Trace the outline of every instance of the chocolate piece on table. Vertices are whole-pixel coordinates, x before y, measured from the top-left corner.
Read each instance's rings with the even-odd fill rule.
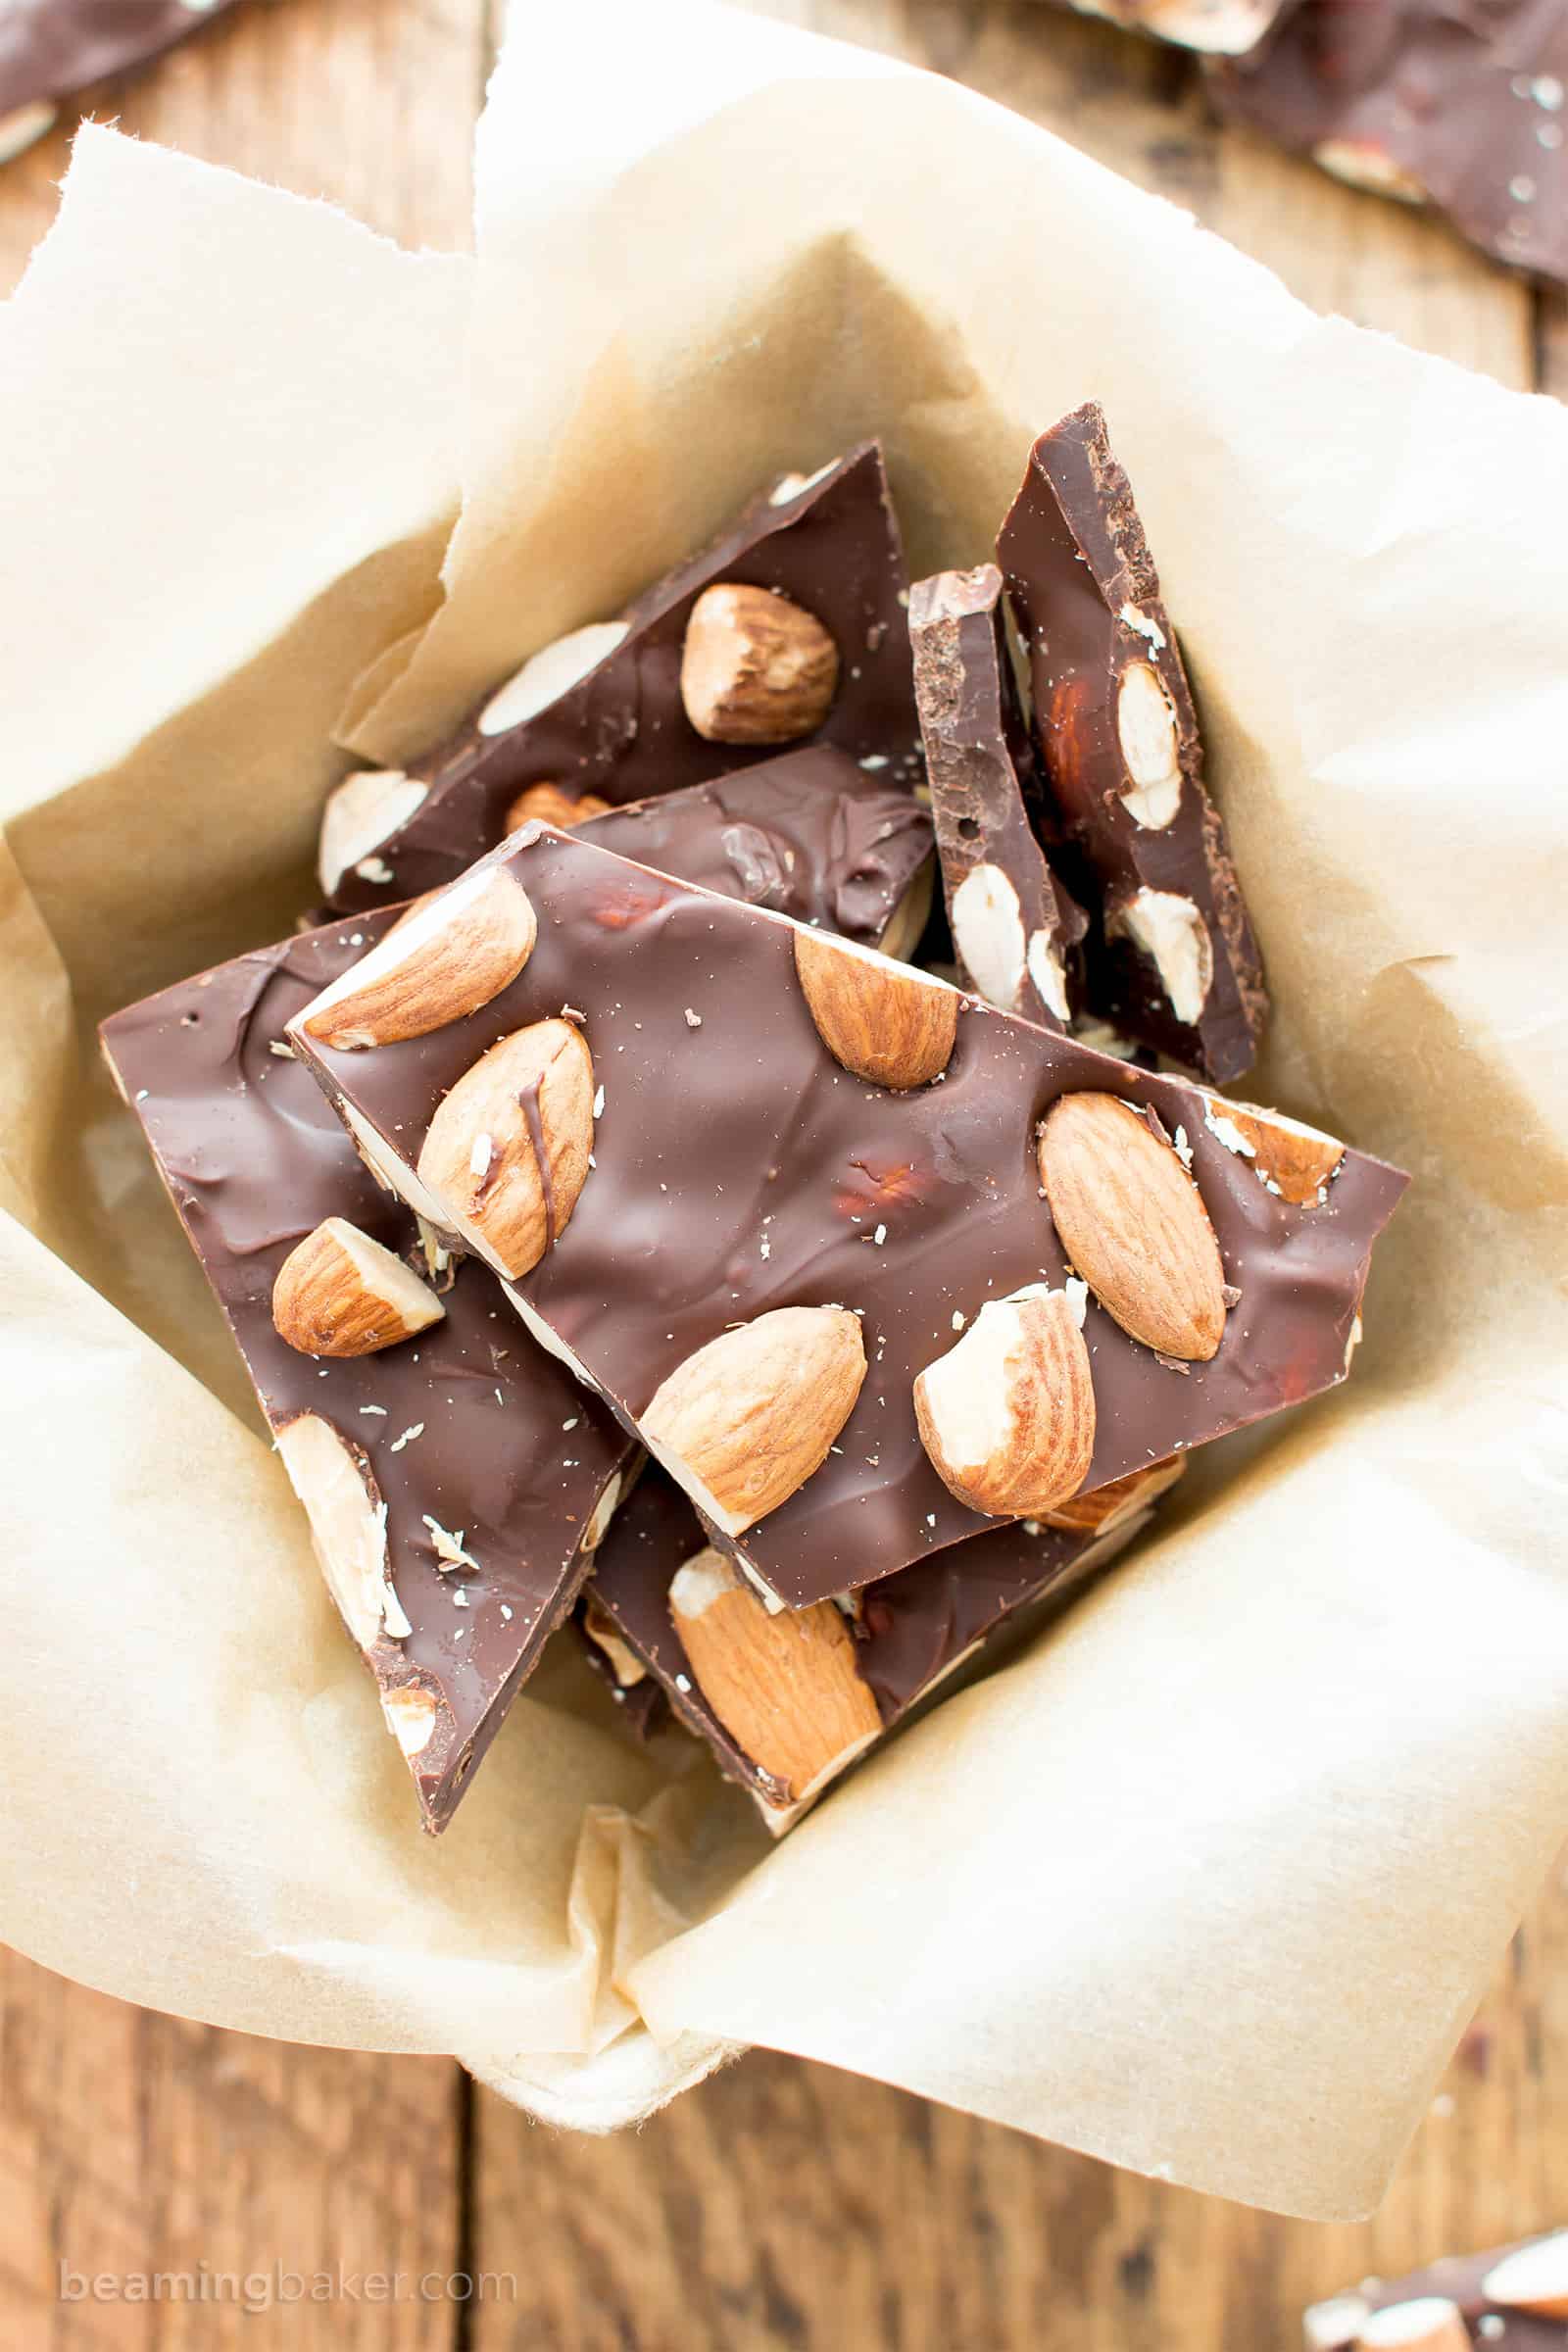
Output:
[[[970,984],[993,1004],[1060,1030],[1068,1023],[1078,987],[1074,954],[1088,927],[1086,915],[1053,872],[1032,822],[1042,816],[1036,763],[1005,640],[1000,570],[991,565],[940,573],[911,588],[909,617],[915,686],[949,920],[957,956]]]
[[[102,1025],[105,1057],[145,1132],[172,1200],[236,1339],[287,1469],[310,1514],[319,1561],[345,1623],[375,1677],[389,1724],[404,1747],[427,1829],[443,1829],[550,1630],[569,1607],[633,1451],[612,1416],[519,1330],[483,1267],[462,1267],[439,1300],[443,1318],[380,1353],[314,1358],[283,1340],[273,1321],[273,1289],[281,1270],[325,1219],[344,1219],[371,1244],[401,1254],[414,1237],[410,1217],[366,1169],[306,1069],[283,1051],[284,1024],[390,926],[380,915],[247,955],[118,1013]]]
[[[1436,7],[1428,0],[1293,0],[1262,46],[1215,71],[1211,85],[1222,109],[1355,185],[1441,209],[1463,235],[1489,255],[1561,282],[1568,278],[1568,160],[1563,110],[1568,84],[1568,15],[1556,0],[1486,0],[1486,5]]]
[[[906,612],[907,575],[879,446],[870,442],[806,477],[787,475],[753,500],[710,545],[634,600],[617,618],[586,625],[538,652],[449,737],[405,772],[350,776],[327,807],[321,882],[328,900],[351,909],[410,897],[449,881],[513,829],[508,813],[526,788],[549,783],[575,802],[588,795],[617,807],[720,776],[806,740],[840,749],[889,784],[911,786],[921,775]]]
[[[1035,729],[1056,811],[1098,900],[1100,919],[1088,949],[1088,1007],[1124,1033],[1219,1084],[1236,1078],[1250,1064],[1267,1010],[1260,963],[1220,819],[1203,787],[1201,745],[1187,677],[1126,475],[1111,454],[1102,410],[1088,403],[1039,438],[999,539],[999,557],[1032,672]]]
[[[576,836],[524,827],[296,1019],[289,1035],[403,1198],[496,1267],[530,1330],[577,1368],[688,1490],[720,1544],[793,1607],[873,1582],[1000,1518],[1025,1517],[1308,1397],[1344,1379],[1372,1247],[1407,1180],[1333,1140],[1101,1055],[871,953],[619,859]],[[532,956],[515,972],[508,893],[522,893],[538,918]],[[880,1055],[881,1084],[853,1074]]]
[[[1404,2352],[1466,2352],[1466,2346],[1495,2347],[1495,2352],[1557,2352],[1568,2343],[1568,2230],[1469,2256],[1444,2258],[1398,2280],[1369,2279],[1341,2295],[1310,2307],[1303,2316],[1303,2352],[1380,2352],[1397,2346]]]
[[[58,115],[57,101],[96,81],[147,62],[197,29],[232,4],[232,0],[6,0],[0,7],[0,164],[21,153],[51,128]]]
[[[1145,32],[1195,50],[1233,55],[1250,50],[1261,39],[1286,0],[1060,0],[1080,13],[1096,16],[1129,29]]]
[[[684,1722],[710,1743],[722,1771],[754,1793],[771,1829],[781,1833],[870,1742],[902,1721],[994,1642],[1003,1627],[1034,1622],[1034,1603],[1055,1598],[1110,1559],[1148,1521],[1153,1501],[1182,1474],[1179,1461],[1152,1466],[1129,1493],[1111,1492],[1078,1508],[1088,1524],[1072,1528],[1015,1523],[972,1537],[860,1593],[847,1656],[869,1700],[864,1726],[848,1720],[849,1745],[836,1746],[839,1705],[814,1710],[809,1647],[787,1668],[803,1618],[793,1611],[770,1615],[756,1594],[737,1587],[731,1595],[713,1574],[720,1566],[686,1496],[663,1473],[650,1465],[600,1548],[583,1606],[597,1610],[634,1664],[646,1664]],[[713,1603],[724,1610],[717,1651],[702,1631],[713,1623]],[[688,1586],[698,1606],[696,1627],[682,1603]],[[787,1767],[799,1755],[807,1777],[797,1781]],[[774,1665],[780,1643],[785,1645],[786,1672]],[[813,1605],[839,1614],[831,1599]]]

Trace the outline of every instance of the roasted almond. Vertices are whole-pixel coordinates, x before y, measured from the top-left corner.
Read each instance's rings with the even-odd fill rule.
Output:
[[[619,1689],[631,1689],[647,1678],[648,1668],[640,1656],[630,1647],[602,1604],[591,1591],[585,1595],[582,1613],[582,1630],[604,1656]]]
[[[383,1715],[405,1757],[412,1762],[422,1754],[436,1734],[443,1707],[435,1692],[419,1682],[410,1683],[384,1690],[381,1695]]]
[[[1126,1102],[1107,1094],[1078,1093],[1058,1098],[1044,1122],[1038,1151],[1042,1184],[1066,1255],[1107,1312],[1131,1337],[1162,1354],[1183,1360],[1207,1361],[1217,1352],[1226,1323],[1225,1278],[1218,1245],[1200,1195],[1171,1147]]]
[[[697,1494],[700,1504],[726,1533],[737,1535],[785,1501],[819,1468],[855,1404],[865,1375],[866,1357],[858,1319],[843,1307],[820,1305],[778,1308],[727,1330],[692,1354],[664,1380],[638,1420],[647,1445]]]
[[[392,1585],[385,1509],[362,1447],[342,1438],[332,1425],[316,1414],[298,1416],[276,1432],[276,1448],[295,1492],[308,1514],[318,1562],[349,1632],[362,1650],[368,1652],[385,1636],[400,1641],[412,1631]]]
[[[1492,2304],[1544,2318],[1568,2320],[1568,2231],[1562,2231],[1518,2247],[1498,2261],[1481,2281],[1480,2292]]]
[[[437,1298],[396,1255],[343,1218],[327,1218],[292,1250],[278,1270],[272,1289],[272,1319],[279,1336],[292,1348],[312,1356],[358,1357],[394,1346],[442,1319],[446,1311]]]
[[[1175,1019],[1191,1026],[1199,1022],[1212,985],[1214,965],[1212,942],[1205,922],[1196,904],[1182,895],[1144,888],[1108,906],[1104,928],[1107,941],[1125,937],[1152,963]]]
[[[770,1611],[722,1555],[710,1547],[678,1569],[668,1592],[671,1618],[701,1695],[743,1752],[783,1788],[786,1801],[800,1801],[825,1775],[877,1736],[882,1725],[874,1697],[855,1666],[855,1640],[845,1615],[829,1600],[799,1610]]]
[[[795,740],[814,732],[827,716],[837,686],[840,654],[832,636],[813,614],[780,594],[750,585],[720,582],[705,590],[695,603],[687,624],[680,674],[681,701],[692,725],[707,741],[761,745]]]
[[[1177,714],[1173,703],[1155,669],[1149,662],[1133,662],[1123,671],[1118,685],[1117,708],[1118,738],[1130,785],[1121,796],[1122,805],[1140,827],[1163,830],[1177,815],[1182,794]]]
[[[530,821],[541,821],[561,830],[569,830],[593,817],[608,813],[612,805],[596,794],[584,793],[574,799],[556,782],[542,781],[527,786],[512,802],[504,818],[503,833],[509,835]]]
[[[988,1301],[956,1345],[918,1375],[912,1388],[918,1431],[926,1453],[950,1492],[970,1509],[997,1517],[1045,1517],[1077,1493],[1088,1473],[1095,1445],[1096,1406],[1089,1355],[1081,1332],[1082,1295],[1036,1286],[1003,1299]]]
[[[1205,1098],[1205,1123],[1218,1140],[1250,1163],[1261,1184],[1287,1201],[1298,1206],[1318,1203],[1343,1161],[1345,1147],[1336,1139],[1278,1113],[1216,1098]]]
[[[309,1036],[340,1051],[377,1047],[416,1038],[467,1016],[489,1003],[518,976],[533,950],[537,927],[530,900],[509,867],[503,864],[478,867],[436,895],[422,909],[410,911],[370,953],[315,1000],[296,1024]]]
[[[798,928],[794,945],[797,975],[818,1034],[834,1057],[854,1074],[899,1092],[931,1082],[945,1069],[955,1048],[959,997],[948,984],[840,939]]]
[[[1181,1479],[1187,1469],[1186,1456],[1181,1454],[1164,1457],[1042,1514],[1047,1523],[1054,1528],[1085,1533],[1109,1534],[1152,1503]]]
[[[1420,2297],[1374,2312],[1362,2324],[1354,2341],[1354,2352],[1470,2352],[1471,2336],[1457,2305],[1446,2296]]]
[[[539,1022],[500,1040],[458,1080],[434,1113],[416,1166],[419,1183],[445,1206],[453,1229],[502,1273],[515,1280],[533,1268],[565,1229],[585,1182],[594,1141],[594,1072],[588,1045],[574,1024],[559,1018]]]

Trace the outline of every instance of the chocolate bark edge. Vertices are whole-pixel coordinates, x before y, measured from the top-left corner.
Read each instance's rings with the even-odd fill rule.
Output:
[[[1032,826],[1024,788],[1035,764],[1004,630],[1001,572],[991,564],[935,574],[911,587],[909,616],[915,688],[948,916],[956,955],[970,984],[996,1006],[1061,1030],[1071,1018],[1077,989],[1076,951],[1088,928],[1087,916],[1054,873]]]
[[[680,675],[688,623],[700,595],[722,584],[777,594],[823,623],[838,649],[838,683],[826,715],[805,742],[833,745],[889,784],[912,789],[923,773],[906,620],[907,572],[879,443],[859,444],[808,476],[785,475],[758,493],[710,543],[633,599],[613,620],[587,624],[546,647],[485,696],[459,727],[404,771],[349,777],[340,788],[382,793],[395,823],[360,844],[324,895],[346,910],[412,897],[450,880],[504,838],[507,810],[529,786],[552,785],[575,801],[589,794],[618,807],[730,773],[798,746],[708,740],[695,729],[684,708]],[[529,676],[543,677],[548,699],[530,710]],[[528,710],[515,724],[498,724],[513,707]]]
[[[1080,899],[1093,892],[1086,990],[1089,1009],[1125,1034],[1221,1085],[1249,1068],[1268,1009],[1260,962],[1220,818],[1204,788],[1201,741],[1187,675],[1126,473],[1112,455],[1102,410],[1089,402],[1038,438],[999,538],[998,553],[1030,668],[1035,733],[1054,808],[1078,862],[1071,868]]]
[[[391,925],[384,913],[256,951],[123,1009],[101,1024],[102,1051],[233,1335],[289,1475],[311,1517],[317,1554],[334,1603],[376,1685],[387,1725],[402,1748],[427,1831],[445,1829],[522,1682],[588,1573],[595,1539],[634,1452],[610,1414],[516,1328],[482,1266],[461,1267],[440,1295],[443,1318],[416,1337],[376,1354],[318,1360],[288,1346],[273,1323],[275,1274],[301,1239],[335,1214],[400,1256],[416,1248],[412,1220],[365,1166],[304,1067],[282,1050],[285,1022]],[[363,1558],[334,1538],[330,1496],[346,1497],[367,1549]]]

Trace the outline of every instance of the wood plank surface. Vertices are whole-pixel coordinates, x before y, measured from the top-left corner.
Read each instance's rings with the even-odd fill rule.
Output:
[[[1301,2304],[1359,2278],[1568,2219],[1568,1883],[1559,1875],[1528,1922],[1377,2220],[1358,2229],[1313,2229],[1144,2181],[859,2079],[758,2052],[634,2133],[601,2141],[552,2133],[462,2082],[450,2064],[299,2049],[140,2013],[0,1953],[0,2352],[223,2352],[239,2342],[439,2352],[1295,2352]],[[1190,60],[1020,0],[752,0],[766,13],[900,53],[1013,106],[1183,207],[1277,270],[1302,298],[1525,386],[1568,392],[1568,307],[1478,259],[1437,222],[1344,189],[1215,119]],[[468,243],[467,125],[481,93],[501,0],[254,0],[142,76],[87,94],[83,107],[131,130],[337,203],[401,241],[456,248]],[[61,2301],[60,2263],[77,2277],[245,2274],[511,2273],[516,2299],[276,2304]],[[0,292],[14,284],[51,215],[68,143],[64,129],[0,173]]]

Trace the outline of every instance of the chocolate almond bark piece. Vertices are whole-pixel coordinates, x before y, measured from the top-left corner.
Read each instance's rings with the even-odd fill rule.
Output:
[[[1303,2317],[1303,2352],[1378,2352],[1382,2347],[1403,2347],[1405,2352],[1466,2352],[1467,2346],[1496,2347],[1498,2352],[1557,2352],[1568,2343],[1568,2230],[1464,2257],[1446,2257],[1396,2280],[1366,2279],[1357,2287],[1308,2308]]]
[[[1568,16],[1555,0],[1484,0],[1481,5],[1437,7],[1429,0],[1290,0],[1266,41],[1215,72],[1210,84],[1223,111],[1312,159],[1349,184],[1440,209],[1471,243],[1499,260],[1557,280],[1568,279],[1568,158],[1563,112],[1568,83]]]
[[[999,559],[1018,619],[1032,679],[1035,727],[1054,807],[1085,877],[1077,891],[1101,917],[1089,945],[1087,995],[1090,1008],[1118,1030],[1219,1084],[1250,1067],[1267,1011],[1261,966],[1220,819],[1203,787],[1201,747],[1187,676],[1126,474],[1111,454],[1102,409],[1088,403],[1039,438],[998,542]]]
[[[1075,951],[1088,929],[1087,917],[1052,870],[1036,833],[1025,789],[1041,808],[1036,764],[1005,641],[1000,570],[989,564],[965,571],[945,571],[913,585],[908,612],[915,686],[950,928],[960,966],[974,988],[992,1004],[1060,1030],[1072,1015],[1077,983]]]
[[[774,1833],[782,1831],[881,1734],[899,1724],[1008,1628],[1034,1622],[1037,1603],[1055,1597],[1107,1561],[1148,1522],[1153,1502],[1181,1474],[1179,1458],[1078,1506],[1080,1527],[1010,1524],[954,1545],[863,1592],[853,1619],[823,1600],[839,1633],[824,1664],[821,1642],[800,1642],[801,1612],[770,1613],[753,1592],[724,1584],[724,1562],[709,1548],[688,1498],[662,1471],[649,1467],[601,1546],[581,1609],[597,1618],[602,1656],[638,1690],[651,1674],[687,1726],[708,1741],[725,1775],[751,1789]],[[858,1709],[845,1701],[842,1669],[845,1663],[863,1692]]]
[[[1268,1166],[1221,1102],[1186,1081],[1131,1069],[876,955],[617,858],[577,836],[525,827],[454,889],[456,903],[503,872],[527,893],[538,926],[529,963],[480,1010],[413,1039],[362,1051],[333,1048],[346,999],[441,966],[436,944],[391,940],[293,1023],[289,1033],[353,1129],[411,1204],[496,1267],[530,1330],[579,1369],[686,1488],[718,1542],[767,1590],[797,1608],[893,1573],[986,1524],[958,1490],[1002,1494],[993,1514],[1025,1517],[1300,1400],[1342,1380],[1373,1245],[1406,1183],[1399,1173],[1321,1136],[1297,1139],[1321,1154],[1317,1191],[1298,1205],[1275,1173],[1274,1121],[1258,1113]],[[1103,1185],[1102,1270],[1118,1308],[1140,1252],[1160,1313],[1137,1339],[1075,1280],[1044,1192],[1054,1184],[1069,1209]],[[538,1074],[573,1026],[590,1060],[558,1117]],[[893,1031],[907,1060],[872,1084],[836,1055]],[[1058,1131],[1061,1097],[1112,1096],[1112,1117]],[[539,1056],[513,1095],[492,1086],[493,1054]],[[945,1064],[932,1073],[932,1034],[946,1025]],[[1194,1211],[1171,1219],[1172,1176]],[[1062,1145],[1041,1165],[1041,1127]]]
[[[549,784],[576,803],[586,795],[617,807],[717,777],[807,740],[835,746],[888,784],[913,785],[921,772],[906,617],[907,575],[879,446],[868,442],[807,477],[787,475],[755,498],[712,543],[634,600],[619,616],[586,625],[537,652],[449,737],[405,772],[350,777],[342,788],[354,821],[333,827],[336,796],[326,815],[334,837],[320,879],[327,899],[348,909],[408,898],[449,881],[506,835],[513,806],[526,789]]]
[[[101,1028],[105,1057],[145,1133],[175,1208],[233,1332],[285,1465],[310,1515],[321,1568],[347,1627],[375,1678],[388,1723],[404,1749],[427,1830],[444,1828],[550,1631],[569,1609],[635,1452],[612,1415],[519,1329],[483,1267],[464,1266],[439,1298],[400,1264],[415,1235],[407,1211],[370,1176],[308,1072],[284,1048],[285,1023],[390,927],[384,913],[247,955],[113,1015]],[[357,1237],[346,1248],[397,1294],[377,1258],[385,1250],[432,1321],[399,1341],[383,1323],[370,1353],[342,1353],[368,1337],[331,1320],[347,1286],[336,1224]],[[300,1323],[327,1302],[326,1321]]]
[[[96,81],[143,64],[189,35],[233,4],[233,0],[5,0],[0,7],[0,165],[21,152],[52,127],[60,99]]]

